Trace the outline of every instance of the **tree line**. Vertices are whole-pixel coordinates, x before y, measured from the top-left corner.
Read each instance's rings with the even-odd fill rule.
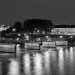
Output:
[[[5,31],[1,32],[4,33],[9,33],[12,32],[10,33],[15,32],[33,32],[35,28],[39,28],[37,29],[48,31],[52,29],[53,25],[53,24],[51,20],[37,19],[28,19],[24,21],[23,24],[20,22],[19,21],[14,23],[15,24],[11,26],[13,27],[11,27]],[[15,29],[15,31],[12,30]]]

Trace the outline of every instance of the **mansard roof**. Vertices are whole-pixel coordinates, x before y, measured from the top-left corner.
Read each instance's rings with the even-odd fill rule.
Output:
[[[75,28],[75,25],[54,25],[54,28]]]

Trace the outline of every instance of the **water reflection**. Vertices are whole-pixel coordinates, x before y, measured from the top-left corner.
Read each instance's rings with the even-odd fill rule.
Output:
[[[18,57],[18,59],[21,55],[21,51],[20,44],[17,44],[16,47],[16,57]]]
[[[0,75],[2,75],[2,61],[0,61]]]
[[[19,61],[15,59],[11,59],[10,62],[8,71],[8,75],[20,75],[20,66]]]
[[[57,62],[58,64],[57,60],[58,60],[57,56],[58,52],[55,50],[51,50],[50,54],[51,60],[51,67],[52,75],[56,75],[54,74],[58,75],[58,65]]]
[[[60,75],[64,75],[64,53],[63,48],[60,48],[59,53],[58,65],[59,67],[59,73]]]
[[[43,56],[44,54],[44,64],[45,68],[44,66],[45,70],[45,74],[47,75],[50,75],[51,74],[50,65],[51,64],[50,59],[50,55],[49,51],[45,51],[47,52],[44,52]]]
[[[69,58],[70,64],[70,72],[72,75],[74,68],[74,63],[73,58],[74,60],[74,54],[73,47],[70,47],[70,56],[69,54],[70,60]]]
[[[42,59],[42,55],[38,53],[37,52],[34,58],[34,75],[44,75],[43,69],[43,65],[42,62],[43,64]]]
[[[30,62],[30,55],[28,53],[24,55],[23,60],[24,70],[24,74],[27,75],[31,75],[31,72],[30,68],[31,70],[30,64],[31,60]]]
[[[10,56],[6,55],[5,54],[3,58],[3,55],[0,55],[0,58],[2,58],[0,65],[1,65],[0,68],[1,69],[2,67],[2,70],[0,72],[2,75],[74,75],[75,73],[75,48],[73,47],[68,47],[70,48],[66,47],[67,48],[61,47],[56,47],[56,49],[54,48],[49,48],[44,51],[42,51],[42,53],[35,52],[34,54],[34,51],[31,55],[31,53],[27,53],[27,52],[22,55],[23,54],[19,52],[21,51],[19,47],[17,47],[17,50],[20,50],[17,52],[17,56],[15,59],[10,53]],[[23,71],[20,70],[23,69]],[[4,71],[5,73],[5,74],[3,73]],[[6,72],[7,70],[7,74]]]
[[[64,56],[65,54],[65,59],[68,60],[69,58],[68,59],[69,55],[69,50],[67,49],[65,49]]]
[[[73,55],[73,47],[70,47],[70,62],[73,63],[73,58],[74,60]]]

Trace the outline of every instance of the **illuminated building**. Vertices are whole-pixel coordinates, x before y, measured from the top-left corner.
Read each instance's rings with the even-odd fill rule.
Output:
[[[75,26],[73,25],[57,25],[52,29],[51,34],[56,34],[61,35],[59,34],[66,35],[75,35]]]
[[[8,25],[9,26],[1,25],[0,27],[0,31],[6,30],[11,27]]]

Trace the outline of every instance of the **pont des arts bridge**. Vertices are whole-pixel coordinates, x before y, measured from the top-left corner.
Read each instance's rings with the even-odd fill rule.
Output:
[[[50,34],[46,35],[42,35],[38,34],[40,35],[34,34],[36,35],[30,34],[32,35],[29,34],[30,37],[34,39],[35,38],[40,38],[42,40],[40,41],[45,41],[46,40],[45,37],[48,38],[50,38],[51,41],[68,41],[68,45],[75,45],[75,35],[64,35],[60,34],[62,35],[58,34],[52,34],[48,35]]]
[[[54,41],[56,43],[56,41],[60,41],[63,42],[63,41],[67,41],[69,46],[75,46],[75,36],[74,35],[28,35],[31,39],[29,40],[30,45],[27,45],[32,48],[31,46],[33,46],[32,44],[32,42],[30,43],[30,41],[33,41],[33,40],[31,40],[31,39],[37,39],[38,38],[42,39],[40,41],[34,41],[34,45],[37,42],[49,41],[50,40],[50,41]],[[10,43],[8,44],[6,43],[6,44],[2,43],[0,48],[2,48],[0,49],[1,51],[14,52],[16,50],[14,49],[16,45],[16,47],[18,51],[18,44],[20,44],[21,50],[25,50],[24,48],[25,48],[25,43],[26,43],[26,41],[21,41],[20,43],[19,41],[15,42],[14,45],[13,44],[11,45],[13,48],[12,49],[14,49],[14,50],[11,50]],[[36,46],[40,48],[40,45],[38,44],[39,46]],[[51,45],[53,47],[53,46],[55,47],[54,45]],[[10,49],[8,50],[8,46]],[[59,44],[59,47],[61,44]],[[2,46],[2,44],[4,45]],[[34,47],[36,47],[35,45]],[[7,47],[7,50],[6,50]],[[9,50],[10,50],[10,51]]]

